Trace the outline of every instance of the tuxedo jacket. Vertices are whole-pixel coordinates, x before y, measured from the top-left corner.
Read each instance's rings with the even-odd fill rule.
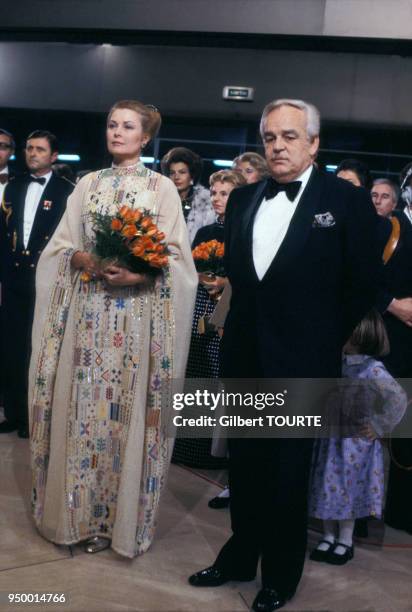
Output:
[[[41,253],[55,230],[65,210],[67,199],[73,189],[72,185],[53,174],[44,190],[37,208],[28,244],[26,249],[23,240],[23,232],[25,199],[30,181],[28,176],[17,177],[7,185],[3,197],[0,221],[1,282],[5,288],[15,287],[28,288],[34,285],[35,270]]]
[[[368,192],[330,174],[322,174],[313,169],[310,179],[300,199],[284,239],[268,270],[261,280],[257,277],[252,256],[252,234],[255,215],[264,196],[266,180],[233,190],[229,198],[225,218],[225,247],[226,269],[233,291],[230,308],[226,321],[221,346],[221,373],[223,377],[332,377],[341,375],[341,349],[357,324],[375,302],[379,280],[380,256],[376,236],[377,216]]]

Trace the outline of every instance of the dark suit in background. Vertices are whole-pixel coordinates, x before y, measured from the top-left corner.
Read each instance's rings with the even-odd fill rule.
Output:
[[[266,181],[233,190],[228,203],[225,222],[226,268],[233,292],[221,346],[222,376],[226,378],[258,377],[267,378],[339,377],[341,373],[341,354],[343,345],[358,322],[374,304],[378,280],[379,255],[375,237],[377,216],[367,193],[336,177],[313,170],[279,249],[263,278],[259,280],[255,270],[252,253],[252,238],[254,218],[264,196]],[[232,536],[220,552],[215,564],[223,573],[250,578],[255,575],[259,557],[262,556],[262,584],[285,595],[295,591],[302,573],[306,548],[308,479],[312,447],[311,439],[229,440]],[[316,226],[315,215],[331,213],[331,226]]]
[[[378,306],[383,315],[390,343],[390,353],[383,360],[389,372],[395,377],[405,379],[412,379],[412,329],[397,317],[386,310],[393,299],[412,298],[412,226],[409,220],[403,212],[394,212],[400,223],[400,238],[393,254],[383,269],[383,276],[379,297]],[[385,522],[392,527],[412,533],[412,471],[401,468],[412,466],[412,440],[408,438],[396,438],[396,428],[391,441],[391,450],[396,462],[391,461],[389,474],[385,512]],[[412,417],[410,409],[405,416],[400,427],[411,430],[412,424]],[[381,235],[384,229],[383,222],[386,222],[385,242],[388,240],[392,227],[388,219],[382,219]],[[402,383],[410,399],[412,391],[412,385],[403,379]]]
[[[74,188],[68,182],[52,175],[43,192],[38,205],[27,248],[23,244],[23,230],[25,199],[30,180],[29,176],[17,178],[7,185],[4,195],[0,223],[1,274],[2,292],[2,334],[4,350],[4,407],[6,420],[20,430],[27,430],[28,416],[27,400],[28,384],[28,370],[31,346],[31,331],[35,299],[35,276],[37,263],[41,253],[55,230],[65,209],[67,198]]]

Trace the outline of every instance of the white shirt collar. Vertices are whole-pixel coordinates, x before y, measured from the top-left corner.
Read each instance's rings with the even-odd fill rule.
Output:
[[[301,181],[302,184],[298,193],[298,195],[300,195],[306,187],[312,173],[313,167],[313,165],[310,165],[300,176],[295,179],[297,181]]]
[[[4,169],[0,170],[0,174],[9,174],[9,170],[7,164]]]

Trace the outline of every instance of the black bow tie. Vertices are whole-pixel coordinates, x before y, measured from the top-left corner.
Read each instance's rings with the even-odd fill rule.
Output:
[[[35,182],[41,184],[39,185],[44,185],[46,182],[46,178],[42,177],[38,177],[30,176],[30,182]]]
[[[275,197],[280,191],[285,191],[287,198],[292,202],[294,201],[301,186],[301,181],[296,181],[288,183],[283,184],[279,183],[272,178],[267,179],[267,183],[264,194],[266,199],[270,199]]]

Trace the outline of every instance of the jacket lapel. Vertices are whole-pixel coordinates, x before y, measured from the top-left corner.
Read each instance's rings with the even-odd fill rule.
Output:
[[[288,267],[293,266],[293,262],[298,256],[305,244],[311,229],[314,216],[318,208],[322,187],[322,182],[318,171],[314,169],[307,185],[301,197],[282,243],[272,262],[262,280],[264,283],[272,274]]]
[[[32,230],[31,231],[28,244],[28,248],[33,248],[32,242],[36,240],[38,233],[39,228],[45,221],[47,226],[47,220],[52,214],[51,208],[45,209],[45,201],[51,201],[53,206],[53,190],[54,176],[52,175],[45,188],[39,201],[33,222]]]
[[[15,227],[17,235],[17,250],[24,248],[23,235],[24,237],[24,219],[25,201],[28,188],[30,183],[28,179],[22,185],[22,186],[17,192],[17,205],[15,208],[16,210]]]
[[[262,202],[267,181],[258,182],[257,188],[253,197],[251,200],[249,205],[242,217],[242,233],[247,255],[247,263],[250,269],[249,272],[253,275],[255,280],[259,280],[257,276],[253,261],[253,221],[260,204]]]

